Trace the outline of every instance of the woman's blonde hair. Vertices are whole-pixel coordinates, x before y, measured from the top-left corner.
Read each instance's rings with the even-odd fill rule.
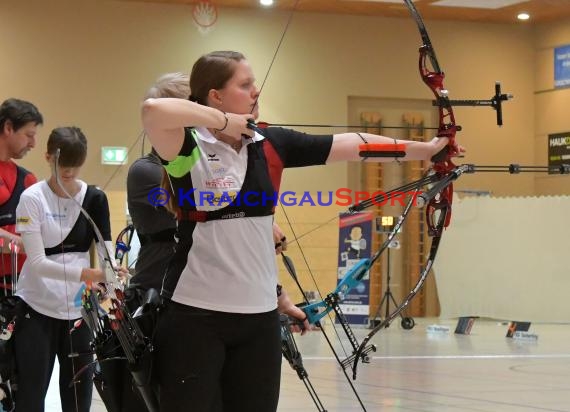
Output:
[[[175,98],[188,99],[190,95],[189,76],[190,75],[179,72],[175,72],[165,74],[159,77],[154,84],[147,92],[144,99],[153,98]],[[175,216],[179,210],[168,175],[164,167],[162,170],[162,178],[161,187],[166,190],[167,190],[170,195],[167,203],[164,207]]]
[[[189,76],[190,75],[179,72],[175,72],[171,73],[168,73],[161,76],[157,79],[155,83],[147,92],[144,99],[153,98],[177,98],[188,99],[190,95]]]

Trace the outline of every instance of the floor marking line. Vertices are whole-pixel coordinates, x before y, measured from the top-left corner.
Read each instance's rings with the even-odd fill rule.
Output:
[[[407,355],[385,356],[374,356],[369,358],[373,360],[391,360],[438,359],[512,359],[551,359],[570,358],[570,354],[527,354],[501,355],[496,355]],[[329,357],[303,356],[303,359],[308,360],[336,360],[333,356]]]

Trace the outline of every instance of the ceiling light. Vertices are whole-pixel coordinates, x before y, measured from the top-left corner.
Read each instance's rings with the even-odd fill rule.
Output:
[[[528,20],[530,17],[531,16],[527,13],[523,12],[517,15],[517,18],[520,20]]]
[[[264,6],[269,6],[273,5],[274,1],[272,0],[260,0],[260,4]]]
[[[499,9],[505,7],[511,6],[519,3],[523,3],[527,0],[440,0],[429,4],[434,6],[457,7],[473,8],[490,9]]]

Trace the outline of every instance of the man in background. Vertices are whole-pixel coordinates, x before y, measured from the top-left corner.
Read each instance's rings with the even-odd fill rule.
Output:
[[[36,106],[29,102],[13,98],[4,101],[0,106],[0,244],[2,248],[0,264],[0,296],[12,295],[12,272],[19,273],[23,264],[25,256],[21,254],[12,262],[10,251],[10,245],[17,248],[21,253],[23,248],[20,237],[15,234],[16,215],[15,211],[19,201],[21,193],[28,187],[37,181],[36,177],[30,172],[15,163],[12,159],[22,159],[36,144],[37,128],[43,124],[43,118]],[[12,268],[12,263],[15,263],[16,267]]]

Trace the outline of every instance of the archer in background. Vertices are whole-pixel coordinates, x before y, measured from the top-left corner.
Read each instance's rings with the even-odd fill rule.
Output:
[[[4,101],[0,106],[0,239],[1,245],[0,278],[0,295],[6,296],[13,294],[11,290],[12,280],[12,272],[19,273],[25,259],[24,255],[19,255],[17,267],[12,268],[8,243],[13,242],[22,250],[22,243],[20,237],[15,234],[16,214],[16,208],[22,192],[37,181],[36,177],[30,172],[15,163],[12,159],[22,159],[36,144],[36,137],[39,126],[43,124],[43,118],[36,106],[29,102],[13,98]]]
[[[130,285],[145,290],[152,288],[160,291],[166,265],[174,253],[176,225],[176,217],[165,208],[163,202],[152,203],[148,195],[161,186],[164,169],[156,152],[151,148],[151,152],[138,159],[130,166],[127,177],[127,198],[129,213],[138,236],[141,246],[135,266],[135,273],[130,281]],[[189,76],[182,73],[167,73],[157,79],[156,83],[147,91],[146,98],[156,98],[167,97],[184,99],[190,95],[189,82]]]
[[[237,52],[212,52],[195,61],[190,77],[191,99],[149,99],[143,104],[142,121],[151,143],[162,159],[177,197],[179,242],[164,279],[162,293],[166,307],[161,313],[156,334],[156,363],[161,411],[190,410],[197,412],[210,412],[220,392],[225,412],[274,412],[277,408],[280,386],[281,359],[280,312],[303,321],[309,327],[305,315],[277,285],[277,272],[273,234],[274,203],[266,201],[278,193],[283,168],[317,165],[344,160],[360,160],[359,147],[362,143],[405,144],[406,154],[401,160],[427,160],[448,146],[448,138],[435,138],[429,142],[404,141],[365,133],[350,133],[316,136],[281,128],[257,129],[253,123],[258,116],[258,91],[252,69],[243,55]],[[221,196],[230,189],[240,194],[230,205],[205,204],[191,197],[203,190]],[[232,183],[233,187],[216,188],[215,183],[220,178]],[[252,192],[262,196],[263,202],[245,197]],[[391,162],[392,158],[373,158]]]
[[[16,231],[20,233],[28,257],[22,269],[17,294],[25,303],[24,316],[20,317],[14,337],[18,383],[15,399],[17,412],[44,412],[44,402],[56,356],[60,366],[59,382],[62,412],[89,412],[92,395],[92,370],[86,371],[78,382],[70,386],[75,372],[92,361],[91,332],[85,323],[77,322],[81,317],[81,294],[85,287],[85,282],[104,282],[106,278],[104,270],[90,266],[89,249],[96,238],[92,226],[80,211],[82,204],[100,229],[106,244],[98,246],[112,250],[108,202],[104,192],[77,179],[87,155],[87,139],[78,127],[61,127],[53,130],[48,138],[46,156],[51,172],[50,177],[31,186],[22,193],[16,212],[17,218]],[[77,357],[69,358],[70,353],[79,353]],[[105,260],[100,252],[100,262]]]
[[[151,152],[138,159],[130,166],[127,177],[127,200],[129,213],[141,244],[135,266],[135,274],[130,280],[129,287],[126,291],[127,303],[130,310],[134,311],[141,304],[144,293],[150,289],[161,290],[164,272],[167,265],[174,253],[175,247],[176,220],[174,215],[170,213],[162,202],[151,203],[152,196],[148,196],[161,187],[164,169],[156,152],[151,148]],[[152,98],[169,97],[186,98],[190,95],[189,82],[189,75],[181,73],[167,73],[158,78],[156,82],[147,92],[145,98]],[[126,412],[138,412],[146,410],[144,403],[134,385],[131,373],[125,367],[125,377],[121,411]]]

